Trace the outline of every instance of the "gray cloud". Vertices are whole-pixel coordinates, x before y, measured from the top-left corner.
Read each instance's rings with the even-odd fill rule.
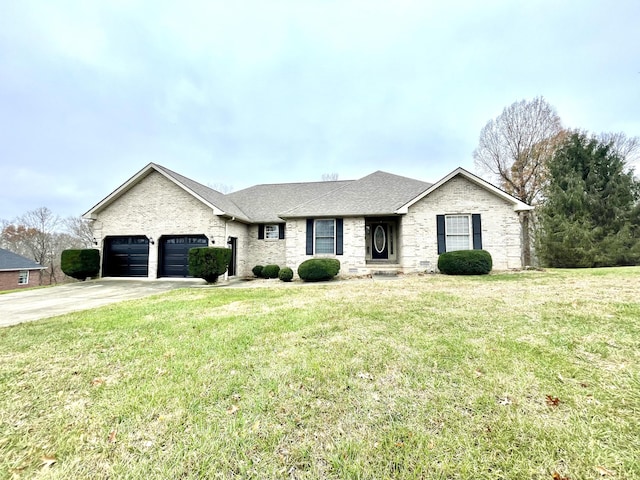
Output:
[[[341,178],[357,178],[378,169],[434,181],[459,165],[473,170],[471,156],[482,126],[513,101],[543,94],[569,126],[596,131],[625,131],[629,136],[640,135],[640,64],[639,3],[629,0],[610,5],[589,1],[574,5],[543,1],[517,5],[506,1],[478,2],[361,1],[187,2],[85,2],[62,0],[54,3],[42,1],[6,2],[0,9],[0,218],[9,218],[43,205],[62,215],[81,214],[151,160],[206,183],[221,183],[240,188],[256,183],[319,180],[323,172],[338,172]]]

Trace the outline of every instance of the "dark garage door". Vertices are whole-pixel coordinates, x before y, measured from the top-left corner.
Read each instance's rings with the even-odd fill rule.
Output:
[[[103,276],[112,276],[119,277],[123,276],[138,277],[148,277],[149,241],[146,236],[119,236],[117,237],[106,237],[105,242],[104,253]]]
[[[184,235],[182,236],[165,236],[161,238],[160,249],[160,255],[159,276],[164,277],[185,277],[189,276],[188,269],[188,252],[191,248],[200,247],[205,247],[209,244],[207,237],[203,235]]]

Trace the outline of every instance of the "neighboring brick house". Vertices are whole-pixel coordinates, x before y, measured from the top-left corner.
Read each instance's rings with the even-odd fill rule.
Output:
[[[341,275],[360,275],[382,270],[410,273],[436,270],[438,254],[451,250],[483,248],[492,254],[495,269],[501,270],[521,268],[522,247],[520,213],[533,208],[462,168],[458,168],[434,184],[378,171],[358,180],[258,185],[226,195],[151,162],[83,216],[91,221],[94,233],[102,253],[102,276],[147,277],[187,277],[187,252],[192,247],[212,245],[232,248],[233,254],[228,276],[249,276],[254,265],[271,263],[296,269],[303,260],[315,257],[335,257],[341,261]]]
[[[27,258],[5,249],[0,248],[0,290],[10,290],[35,286],[39,285],[39,272],[46,268]]]

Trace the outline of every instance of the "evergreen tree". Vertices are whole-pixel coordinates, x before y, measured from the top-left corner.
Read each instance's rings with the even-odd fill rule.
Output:
[[[556,267],[590,267],[640,264],[640,183],[634,179],[633,172],[626,168],[624,159],[615,152],[610,143],[603,143],[580,132],[574,132],[566,138],[548,163],[548,182],[544,190],[545,202],[539,210],[540,228],[538,235],[538,254],[545,265]]]

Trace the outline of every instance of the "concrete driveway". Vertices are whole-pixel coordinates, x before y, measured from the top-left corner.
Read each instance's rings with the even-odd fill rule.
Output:
[[[196,279],[165,279],[156,281],[142,280],[128,280],[102,279],[31,290],[28,290],[0,295],[0,328],[11,325],[93,308],[126,300],[141,298],[178,288],[185,288],[204,284],[204,280]]]

